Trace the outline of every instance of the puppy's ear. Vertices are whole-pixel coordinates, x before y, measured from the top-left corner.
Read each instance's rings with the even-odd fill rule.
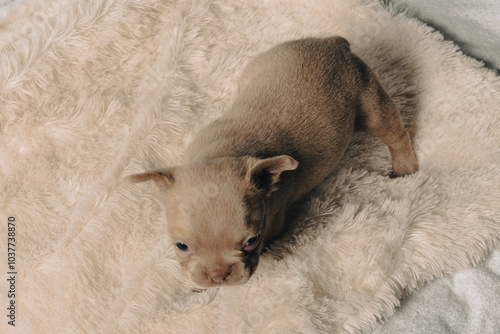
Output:
[[[273,187],[279,180],[281,173],[285,171],[295,170],[298,166],[298,162],[293,158],[287,155],[283,155],[265,159],[259,159],[251,163],[247,173],[247,181],[252,182],[258,189],[262,189],[266,191],[270,191],[274,190]]]
[[[171,168],[150,171],[143,173],[132,175],[125,177],[125,180],[129,182],[138,183],[150,180],[154,181],[162,191],[165,191],[171,189],[175,182],[175,167],[169,167]]]

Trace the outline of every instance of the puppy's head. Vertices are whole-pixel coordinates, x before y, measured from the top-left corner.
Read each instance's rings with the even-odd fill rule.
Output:
[[[130,176],[129,179],[134,182],[152,180],[158,185],[166,211],[168,231],[180,264],[190,281],[198,288],[206,288],[214,286],[244,284],[256,269],[266,236],[268,200],[275,188],[282,172],[296,169],[299,162],[288,156],[278,156],[273,158],[259,159],[251,157],[231,158],[220,158],[197,162],[182,166],[163,169]]]

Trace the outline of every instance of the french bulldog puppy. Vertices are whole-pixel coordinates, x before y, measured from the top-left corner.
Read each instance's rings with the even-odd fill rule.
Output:
[[[398,110],[369,67],[350,51],[349,43],[342,37],[321,38],[310,38],[288,42],[277,46],[257,57],[246,67],[239,81],[239,94],[231,108],[220,118],[199,132],[189,146],[180,165],[146,172],[128,177],[134,182],[152,180],[159,186],[167,217],[168,232],[176,251],[180,264],[195,287],[203,289],[215,286],[244,284],[255,271],[264,246],[284,233],[290,224],[285,215],[290,206],[330,174],[347,148],[355,129],[363,130],[380,138],[389,148],[392,159],[393,172],[397,177],[411,174],[419,169],[408,133],[405,129]]]

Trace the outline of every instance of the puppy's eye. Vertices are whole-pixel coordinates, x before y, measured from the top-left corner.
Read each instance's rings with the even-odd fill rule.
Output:
[[[257,245],[260,239],[260,235],[258,235],[253,237],[249,239],[248,239],[244,245],[243,250],[246,251],[250,251],[256,248]]]
[[[180,250],[183,251],[187,251],[189,248],[186,244],[182,243],[178,242],[180,243],[176,243],[176,247]]]

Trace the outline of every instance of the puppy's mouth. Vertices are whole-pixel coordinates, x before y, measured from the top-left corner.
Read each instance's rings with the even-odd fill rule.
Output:
[[[206,287],[229,286],[240,285],[244,284],[248,280],[246,276],[244,275],[240,275],[231,273],[226,276],[222,277],[217,276],[213,277],[207,275],[203,282],[206,286]]]
[[[196,281],[190,278],[191,283],[194,285],[193,292],[202,292],[207,289],[213,288],[242,285],[246,283],[249,277],[243,277],[239,279],[235,279],[231,277],[217,278],[207,278],[202,281]]]
[[[210,287],[212,287],[226,285],[230,284],[230,282],[228,278],[215,279],[213,278],[208,278],[208,283]]]

